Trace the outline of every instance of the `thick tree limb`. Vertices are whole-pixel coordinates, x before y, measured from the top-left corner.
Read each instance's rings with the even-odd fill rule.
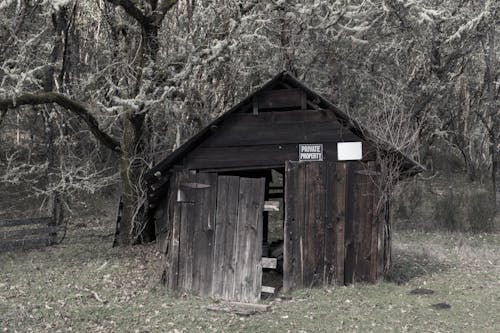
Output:
[[[94,116],[89,112],[88,107],[83,103],[74,100],[63,94],[55,92],[40,92],[38,93],[31,93],[23,94],[14,98],[10,98],[0,99],[0,112],[5,112],[9,109],[13,109],[23,105],[35,105],[56,103],[77,115],[81,119],[85,122],[96,139],[108,148],[116,152],[122,153],[119,141],[115,139],[100,129],[98,122]]]
[[[178,0],[162,0],[164,1],[160,1],[158,8],[159,12],[163,14],[163,17],[176,3],[177,5]]]
[[[164,18],[166,14],[172,7],[178,3],[178,0],[163,0],[158,3],[158,7],[155,10],[151,15],[150,20],[149,20],[152,25],[157,26],[159,27]]]
[[[127,13],[139,22],[139,24],[143,25],[147,24],[147,19],[143,12],[135,5],[133,1],[129,0],[106,0],[109,2],[117,6],[121,6]]]

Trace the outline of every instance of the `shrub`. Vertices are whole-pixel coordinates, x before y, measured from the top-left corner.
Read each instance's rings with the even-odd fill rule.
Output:
[[[450,186],[443,195],[439,196],[434,205],[434,216],[439,225],[445,229],[452,231],[460,230],[464,227],[460,221],[460,213],[461,207],[460,196],[456,194]]]
[[[493,222],[495,212],[495,208],[492,197],[491,193],[484,189],[476,189],[468,193],[467,202],[467,218],[470,230],[470,231],[475,232],[487,232],[492,231],[494,223]]]

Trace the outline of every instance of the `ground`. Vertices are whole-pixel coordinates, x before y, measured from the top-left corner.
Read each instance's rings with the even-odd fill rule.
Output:
[[[500,332],[500,234],[485,234],[473,235],[453,233],[394,232],[394,266],[388,280],[372,285],[357,284],[349,287],[335,287],[301,291],[285,297],[269,301],[272,305],[269,312],[246,317],[207,311],[206,307],[214,301],[187,295],[170,295],[159,283],[159,255],[154,244],[129,248],[111,248],[112,229],[81,224],[72,226],[69,233],[60,245],[39,250],[0,253],[0,331],[11,332],[280,332],[388,331]],[[428,295],[416,295],[409,293],[416,288],[426,288],[435,292]],[[432,304],[447,303],[451,308],[435,309]]]

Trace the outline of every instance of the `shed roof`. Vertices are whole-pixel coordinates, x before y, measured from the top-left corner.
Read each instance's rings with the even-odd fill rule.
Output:
[[[351,131],[362,139],[383,148],[384,152],[390,154],[396,154],[402,161],[402,171],[407,175],[413,175],[426,170],[423,166],[397,149],[392,145],[372,135],[369,130],[363,127],[360,123],[344,112],[339,109],[332,103],[328,100],[312,90],[289,73],[285,71],[279,74],[263,85],[232,108],[213,121],[188,140],[145,174],[145,181],[150,184],[155,183],[159,175],[162,178],[174,165],[180,162],[183,158],[214,133],[213,129],[219,127],[227,117],[251,103],[254,97],[272,88],[281,83],[290,87],[301,89],[305,92],[309,100],[314,100],[316,105],[321,108],[333,111],[336,117],[341,121],[348,126]]]

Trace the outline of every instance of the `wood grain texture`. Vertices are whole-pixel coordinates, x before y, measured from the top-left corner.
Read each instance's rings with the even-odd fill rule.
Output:
[[[261,263],[262,251],[262,224],[263,208],[265,189],[265,178],[258,179],[240,178],[240,184],[238,214],[236,254],[235,283],[235,288],[234,299],[245,302],[255,302],[260,299],[260,295],[262,279],[262,267]]]
[[[39,238],[29,239],[5,240],[0,240],[0,250],[5,251],[3,250],[25,249],[34,248],[32,247],[49,246],[51,243],[51,237],[43,237]]]
[[[64,226],[49,226],[47,227],[35,228],[23,229],[4,231],[0,231],[0,240],[13,240],[26,237],[24,236],[33,236],[37,235],[42,236],[48,236],[49,234],[56,233],[64,229]]]
[[[304,259],[302,276],[304,277],[303,282],[303,287],[312,287],[322,285],[324,274],[324,255],[325,237],[324,233],[325,217],[325,172],[324,163],[305,163],[306,169],[305,182],[306,206],[304,211],[305,217],[303,229],[304,238],[303,257]]]
[[[193,189],[195,193],[195,216],[193,222],[195,225],[193,259],[194,259],[193,280],[193,290],[197,291],[200,295],[209,296],[212,294],[213,259],[215,235],[215,222],[217,195],[217,175],[212,173],[198,173],[196,176],[197,184],[204,185]]]
[[[178,290],[183,285],[179,282],[180,256],[181,228],[182,212],[183,214],[182,204],[177,201],[177,192],[182,181],[188,177],[187,172],[183,171],[181,172],[176,172],[174,176],[173,184],[175,184],[171,189],[171,194],[173,205],[172,219],[171,223],[172,229],[170,235],[168,252],[166,256],[165,283],[171,290]]]
[[[359,264],[360,280],[370,282],[371,280],[370,274],[371,256],[371,243],[373,211],[372,207],[373,197],[371,182],[371,175],[358,175],[358,180],[362,185],[362,191],[359,198],[360,203],[359,206],[362,207],[363,214],[361,214],[360,229],[361,238],[360,249],[361,252],[359,257],[360,259]],[[362,167],[369,170],[369,165],[365,163]]]
[[[334,186],[332,190],[334,192],[333,197],[333,201],[335,221],[335,238],[336,240],[335,259],[337,274],[336,273],[337,281],[340,285],[345,285],[344,277],[345,255],[345,237],[346,215],[347,176],[347,163],[336,163],[335,168]]]
[[[242,146],[266,144],[279,144],[313,142],[317,141],[326,142],[349,141],[360,141],[361,139],[355,135],[348,129],[343,127],[334,119],[316,117],[318,121],[312,121],[303,116],[304,120],[297,117],[297,122],[285,122],[279,118],[280,114],[267,115],[266,113],[261,113],[257,116],[253,115],[235,115],[233,123],[215,131],[213,135],[200,145],[203,147],[221,147]],[[309,111],[310,114],[315,115],[316,111]]]
[[[281,108],[300,107],[302,104],[302,95],[304,95],[304,91],[301,89],[290,89],[269,90],[260,92],[256,97],[259,110],[260,109],[274,109]]]
[[[212,294],[216,298],[222,298],[228,300],[232,299],[234,295],[234,283],[235,261],[234,253],[236,224],[237,226],[238,211],[239,177],[231,176],[218,176],[218,183],[215,234],[214,256]]]
[[[185,162],[184,167],[190,169],[214,169],[225,168],[227,169],[244,167],[249,169],[267,167],[274,167],[278,165],[284,165],[285,161],[297,161],[299,157],[298,149],[299,149],[298,143],[282,143],[278,144],[267,144],[247,146],[225,147],[199,147],[187,156]],[[337,161],[337,142],[326,142],[322,144],[324,149],[323,153],[324,161]],[[371,160],[375,158],[375,152],[368,147],[364,147],[364,160]],[[318,141],[313,142],[304,140],[302,143],[317,143]]]
[[[295,220],[296,216],[295,209],[295,199],[300,194],[296,192],[296,177],[294,176],[297,172],[298,164],[290,161],[287,161],[285,165],[285,173],[284,177],[285,191],[284,197],[285,207],[284,236],[283,263],[283,291],[288,292],[294,289],[295,283],[294,273],[295,257],[295,252],[296,232],[295,227],[296,225]]]
[[[338,243],[336,226],[338,210],[336,204],[336,191],[338,190],[336,183],[337,172],[335,163],[327,162],[325,168],[325,213],[324,236],[324,253],[323,284],[327,285],[335,283],[338,269],[336,261],[337,255],[337,243]]]
[[[353,162],[347,163],[346,186],[346,192],[345,199],[346,197],[345,214],[345,249],[344,272],[344,284],[352,284],[354,281],[356,259],[355,246],[355,231],[356,233],[355,224],[356,224],[354,212],[356,208],[354,196],[355,190],[355,183],[354,179],[355,171]]]
[[[31,225],[42,224],[47,225],[52,222],[52,217],[42,217],[38,218],[16,219],[10,219],[0,220],[0,227],[5,227],[20,226]]]

